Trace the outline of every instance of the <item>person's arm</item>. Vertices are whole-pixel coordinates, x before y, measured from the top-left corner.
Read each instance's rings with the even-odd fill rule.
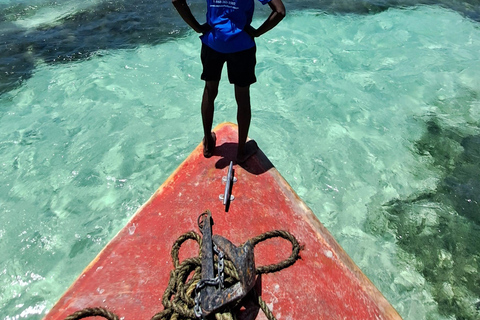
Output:
[[[193,15],[188,5],[185,0],[172,0],[172,3],[182,18],[192,29],[198,33],[206,33],[211,27],[206,23],[202,25],[201,25]]]
[[[245,30],[250,36],[254,37],[258,37],[267,32],[273,28],[285,17],[286,13],[285,7],[282,0],[271,0],[268,4],[272,11],[268,18],[265,21],[258,29],[253,28],[252,26],[248,26]]]

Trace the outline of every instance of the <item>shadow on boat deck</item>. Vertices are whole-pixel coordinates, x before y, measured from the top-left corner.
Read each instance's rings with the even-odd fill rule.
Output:
[[[274,166],[266,156],[261,150],[262,149],[256,147],[256,142],[253,140],[251,140],[246,143],[246,149],[252,148],[254,146],[258,149],[253,156],[252,156],[243,163],[239,164],[238,165],[250,173],[255,175],[259,175],[264,173],[274,167]],[[216,162],[215,167],[218,169],[223,169],[229,166],[230,162],[235,161],[238,143],[233,143],[227,142],[220,145],[215,148],[214,155],[222,157]]]

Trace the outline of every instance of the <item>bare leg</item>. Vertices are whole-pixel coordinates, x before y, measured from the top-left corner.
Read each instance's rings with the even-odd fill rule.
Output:
[[[247,160],[252,154],[251,152],[247,152],[245,146],[248,135],[249,128],[251,120],[251,113],[250,92],[249,90],[250,86],[242,87],[235,85],[235,96],[237,104],[238,139],[237,163],[241,163]]]
[[[207,154],[212,154],[215,147],[215,140],[211,132],[213,123],[214,111],[214,102],[218,93],[219,81],[206,81],[202,99],[201,110],[202,118],[204,133],[204,151],[207,151]]]

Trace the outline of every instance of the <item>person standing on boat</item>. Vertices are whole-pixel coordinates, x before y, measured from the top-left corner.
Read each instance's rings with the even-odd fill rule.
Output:
[[[204,133],[203,144],[204,157],[212,157],[216,142],[216,136],[212,129],[214,113],[214,102],[217,95],[222,69],[225,62],[227,63],[228,76],[230,83],[234,84],[235,96],[237,104],[238,140],[237,163],[243,163],[255,150],[247,150],[246,145],[251,118],[250,85],[256,82],[255,72],[256,56],[256,47],[254,39],[275,27],[285,16],[285,8],[282,0],[258,0],[263,4],[268,4],[273,11],[258,29],[251,26],[254,9],[254,0],[207,0],[206,24],[200,24],[194,16],[185,0],[172,0],[173,5],[187,24],[195,31],[201,34],[200,38],[202,42],[201,57],[203,68],[201,79],[205,81],[205,86],[202,99],[201,110]]]

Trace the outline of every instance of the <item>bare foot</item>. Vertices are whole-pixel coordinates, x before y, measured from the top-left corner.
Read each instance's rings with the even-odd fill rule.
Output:
[[[249,140],[245,145],[243,152],[242,153],[239,149],[237,153],[236,162],[237,164],[241,164],[243,163],[256,153],[258,149],[258,147],[257,143],[253,140]]]
[[[209,137],[204,137],[202,141],[203,143],[203,154],[205,158],[209,158],[213,156],[213,154],[216,144],[216,136],[215,132],[211,132],[211,136]]]

